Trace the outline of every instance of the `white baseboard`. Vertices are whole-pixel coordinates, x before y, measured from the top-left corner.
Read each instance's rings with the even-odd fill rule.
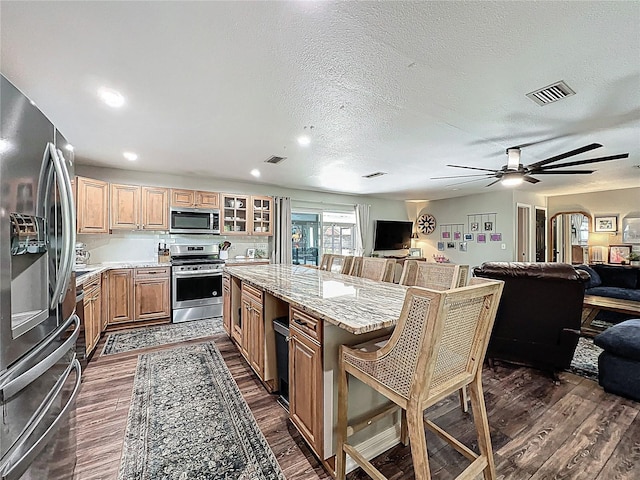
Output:
[[[400,443],[400,424],[388,428],[359,444],[354,446],[362,456],[368,460],[372,459],[388,450],[394,446]],[[347,455],[346,462],[346,472],[348,473],[356,469],[358,465],[351,457]]]

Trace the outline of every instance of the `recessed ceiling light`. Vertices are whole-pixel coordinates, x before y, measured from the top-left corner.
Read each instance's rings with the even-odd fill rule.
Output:
[[[124,152],[123,155],[126,159],[130,161],[134,161],[138,159],[138,155],[132,152]]]
[[[75,151],[74,150],[74,149],[73,145],[69,144],[68,143],[65,147],[65,149],[71,152]]]
[[[98,91],[98,95],[103,102],[107,105],[113,108],[118,108],[124,105],[125,100],[122,94],[115,90],[110,88],[105,87],[101,87]]]
[[[299,145],[304,146],[308,146],[311,142],[311,141],[310,137],[306,135],[302,135],[297,138]]]
[[[260,177],[260,171],[257,169],[252,169],[250,173],[252,176],[256,177]]]

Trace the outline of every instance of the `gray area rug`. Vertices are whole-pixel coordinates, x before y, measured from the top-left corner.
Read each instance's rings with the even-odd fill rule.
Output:
[[[580,337],[578,344],[573,357],[569,371],[578,375],[598,381],[598,357],[603,350],[603,349],[593,344],[593,339],[582,337]]]
[[[140,349],[181,342],[194,339],[213,336],[224,332],[221,318],[213,318],[209,319],[173,324],[162,325],[144,328],[128,332],[110,334],[107,339],[101,355],[110,355]]]
[[[283,473],[215,345],[210,342],[158,352],[143,354],[139,357],[128,420],[119,480],[277,480],[285,480]]]

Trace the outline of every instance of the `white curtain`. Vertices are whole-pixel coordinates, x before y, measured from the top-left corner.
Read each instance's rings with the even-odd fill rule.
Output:
[[[288,197],[275,197],[274,200],[274,239],[273,249],[270,262],[280,264],[292,264],[292,233],[291,210],[291,199]]]
[[[355,253],[356,256],[363,256],[365,252],[365,243],[369,232],[370,214],[370,205],[359,204],[355,206],[356,224]]]

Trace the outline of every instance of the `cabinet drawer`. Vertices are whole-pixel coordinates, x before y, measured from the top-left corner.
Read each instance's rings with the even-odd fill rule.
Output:
[[[168,277],[170,273],[170,267],[146,267],[142,268],[136,268],[135,273],[136,278],[143,278],[148,277],[146,278]]]
[[[242,291],[247,294],[255,298],[258,302],[262,303],[262,291],[259,289],[243,282],[242,287]]]
[[[297,309],[292,307],[290,314],[290,325],[294,325],[298,329],[321,344],[322,342],[322,321]]]
[[[85,296],[89,293],[88,292],[100,286],[101,282],[101,275],[91,276],[91,278],[86,279],[83,285],[83,289]]]

